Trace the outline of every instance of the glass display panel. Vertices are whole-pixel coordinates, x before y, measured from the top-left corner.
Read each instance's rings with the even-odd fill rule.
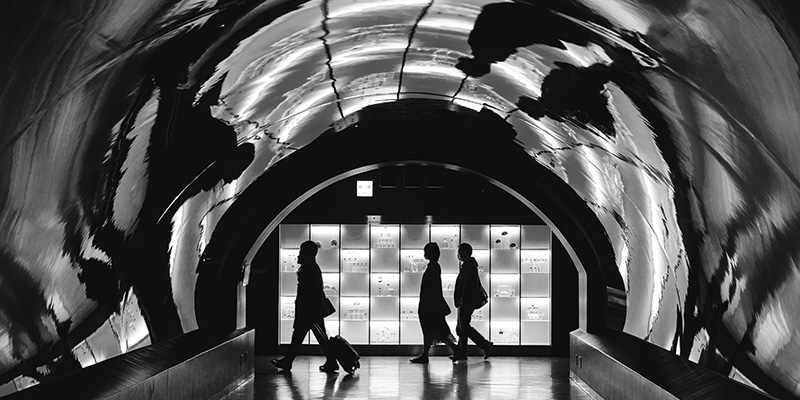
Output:
[[[522,283],[521,292],[521,296],[526,297],[546,297],[550,295],[550,289],[549,274],[543,273],[524,273],[521,277]]]
[[[399,226],[395,225],[370,225],[371,249],[398,249],[399,233]]]
[[[369,234],[368,225],[364,224],[365,225],[341,225],[341,248],[352,249],[365,249],[369,248]]]
[[[340,258],[338,249],[320,249],[317,254],[316,259],[320,267],[323,272],[339,272],[339,260]]]
[[[481,333],[481,335],[491,341],[490,337],[490,324],[488,320],[476,320],[473,314],[473,318],[471,324],[477,331]],[[470,338],[468,342],[471,346],[475,344]],[[457,337],[455,329],[451,332]]]
[[[483,321],[488,323],[489,319],[489,310],[494,299],[489,298],[489,303],[483,307],[474,311],[472,317],[472,321]],[[454,308],[453,312],[455,315],[456,311]],[[488,326],[486,331],[488,334]]]
[[[369,319],[370,306],[368,297],[341,297],[340,300],[340,309],[339,309],[341,321],[368,321]]]
[[[365,249],[361,250],[341,250],[341,272],[362,272],[364,273],[369,272],[369,250]]]
[[[339,273],[322,273],[323,283],[323,290],[326,296],[330,297],[333,296],[339,296]]]
[[[459,262],[457,258],[457,249],[440,249],[440,258],[439,262],[443,273],[458,273],[459,269]]]
[[[430,225],[424,224],[382,225],[350,224],[280,225],[280,279],[279,284],[280,344],[290,343],[294,316],[294,298],[296,294],[299,244],[310,238],[322,245],[316,259],[323,270],[323,284],[325,293],[337,309],[334,314],[326,318],[327,335],[341,334],[353,344],[399,344],[420,345],[423,339],[417,312],[420,283],[428,261],[424,259],[422,247],[430,241],[438,242],[441,251],[442,293],[452,312],[445,318],[454,335],[458,316],[453,297],[459,265],[456,255],[457,245],[463,241],[473,245],[473,256],[479,264],[479,276],[490,297],[487,305],[473,313],[472,324],[481,334],[500,345],[550,345],[550,230],[546,226],[526,225]],[[316,339],[309,334],[303,343],[316,343]]]
[[[370,326],[368,321],[362,321],[340,320],[340,334],[352,344],[356,344],[360,345],[369,344],[369,330]]]
[[[302,225],[296,225],[290,224],[288,225],[280,225],[279,235],[280,239],[280,247],[285,248],[299,248],[301,243],[309,239],[309,226],[304,224]]]
[[[281,272],[296,272],[300,266],[297,261],[299,253],[299,249],[286,249],[282,248],[280,251],[281,261]]]
[[[521,345],[550,345],[550,326],[549,322],[537,321],[527,321],[523,320],[521,326]]]
[[[550,273],[550,262],[549,250],[521,250],[520,255],[521,257],[522,273]]]
[[[418,309],[419,297],[402,297],[401,300],[401,306],[400,321],[418,321]]]
[[[293,333],[293,323],[290,319],[290,321],[282,321],[280,329],[280,344],[288,344],[291,342],[291,338]]]
[[[431,225],[431,242],[437,243],[440,249],[456,249],[460,242],[459,237],[459,225]]]
[[[489,225],[461,225],[461,232],[462,242],[469,243],[473,248],[473,250],[478,249],[489,249],[490,236],[489,231]]]
[[[491,228],[491,243],[493,249],[520,249],[520,230],[519,226],[496,226],[494,224]]]
[[[363,273],[349,273],[341,273],[341,283],[340,296],[368,296],[370,287],[369,274],[365,272]]]
[[[491,249],[491,261],[492,273],[509,273],[518,274],[520,271],[520,252],[516,249]]]
[[[521,303],[522,311],[521,316],[523,321],[550,321],[550,298],[522,298]]]
[[[381,248],[379,249],[371,249],[371,272],[399,272],[399,249],[391,249]]]
[[[490,250],[473,250],[473,256],[478,264],[478,268],[479,272],[489,272],[490,260]]]
[[[297,287],[297,274],[293,272],[282,272],[280,274],[281,296],[291,296],[293,299],[296,295]]]
[[[400,320],[400,344],[405,345],[419,345],[423,343],[423,336],[421,328],[419,321],[414,321]]]
[[[373,297],[371,300],[371,321],[397,321],[399,317],[400,300],[399,297]]]
[[[401,252],[401,272],[422,273],[427,266],[428,261],[424,257],[424,251],[420,249],[409,250],[404,248]]]
[[[370,344],[399,344],[399,322],[395,321],[392,322],[388,321],[374,321],[370,323]]]
[[[442,288],[443,296],[447,299],[448,297],[452,298],[454,294],[455,283],[457,278],[457,274],[453,273],[441,273],[442,284]]]
[[[402,296],[418,296],[420,291],[420,287],[423,273],[419,272],[418,273],[410,272],[403,272],[401,275],[400,287]]]
[[[339,249],[339,225],[311,225],[310,232],[311,241],[317,242],[321,250]]]
[[[522,225],[522,249],[550,249],[550,231],[549,227],[542,225]]]
[[[445,318],[448,322],[451,321],[456,321],[457,319],[457,308],[455,307],[453,293],[452,295],[452,291],[449,295],[445,292],[444,298],[450,308],[451,312],[450,314],[445,317]],[[455,331],[452,332],[455,334]]]
[[[491,309],[491,321],[519,321],[520,315],[520,303],[518,298],[505,297],[493,297],[490,305]]]
[[[492,274],[491,279],[491,289],[490,296],[497,298],[498,297],[504,298],[513,297],[519,297],[519,274]]]
[[[397,297],[399,294],[399,274],[396,273],[392,274],[377,274],[373,273],[370,278],[371,288],[370,293],[372,297]]]
[[[401,245],[403,249],[410,249],[415,248],[422,249],[429,241],[429,225],[425,224],[426,225],[401,225]]]
[[[520,345],[520,326],[518,322],[498,322],[492,321],[491,326],[491,340],[496,345]]]

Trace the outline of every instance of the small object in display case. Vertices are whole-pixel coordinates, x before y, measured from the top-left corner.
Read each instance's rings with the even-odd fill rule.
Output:
[[[404,257],[403,268],[403,272],[411,272],[415,273],[420,272],[424,272],[427,265],[426,261],[423,257],[415,255],[408,255]]]
[[[516,327],[510,328],[499,328],[496,336],[491,339],[498,344],[519,344],[519,333]]]
[[[324,284],[323,289],[324,292],[326,296],[334,296],[338,295],[338,290],[333,286],[328,284]]]
[[[548,263],[548,255],[546,250],[534,250],[530,251],[524,251],[522,255],[522,271],[529,273],[545,273],[549,272]]]
[[[526,317],[527,320],[542,320],[544,316],[544,312],[536,305],[533,304],[528,307]]]
[[[297,272],[299,268],[299,265],[297,261],[299,250],[283,250],[282,253],[283,253],[281,269],[282,272]]]
[[[482,321],[485,319],[484,316],[483,309],[477,309],[479,310],[475,310],[472,315],[472,320]]]
[[[286,320],[294,320],[295,316],[295,308],[294,301],[290,301],[292,302],[284,302],[282,306],[282,308],[281,319]]]
[[[377,296],[381,297],[383,296],[387,296],[392,297],[396,295],[395,289],[388,283],[386,283],[384,287],[383,284],[379,285],[377,291]]]
[[[401,320],[417,320],[419,319],[416,311],[412,310],[403,310],[401,314]]]
[[[515,295],[515,291],[511,285],[496,285],[495,290],[494,296],[497,297],[514,297]]]
[[[343,320],[354,321],[366,321],[368,316],[367,309],[362,306],[360,302],[357,301],[352,304],[352,308],[345,311],[342,318]]]

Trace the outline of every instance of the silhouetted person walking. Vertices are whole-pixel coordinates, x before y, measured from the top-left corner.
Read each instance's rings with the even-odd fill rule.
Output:
[[[488,359],[493,347],[493,343],[485,339],[471,324],[471,318],[475,309],[481,306],[482,295],[479,288],[478,262],[472,257],[472,247],[467,243],[462,243],[458,246],[457,255],[460,262],[460,269],[456,281],[454,295],[455,304],[458,309],[456,330],[459,337],[458,346],[458,351],[453,358],[454,363],[467,359],[467,350],[468,338],[477,344],[484,352],[484,359]]]
[[[430,242],[424,248],[424,256],[429,262],[421,280],[418,310],[419,319],[423,334],[423,350],[421,355],[409,361],[413,363],[427,364],[429,360],[429,349],[434,343],[441,342],[447,344],[452,350],[454,355],[458,352],[454,337],[444,317],[452,312],[444,299],[442,292],[441,267],[438,261],[440,257],[440,251],[437,244]]]
[[[321,270],[315,259],[318,251],[318,245],[311,241],[306,241],[301,244],[298,259],[300,266],[297,272],[298,283],[295,304],[295,317],[293,327],[294,328],[290,345],[286,355],[281,359],[271,360],[272,364],[281,369],[290,370],[293,362],[299,352],[302,342],[310,329],[320,344],[327,360],[319,369],[326,372],[338,370],[338,364],[335,358],[330,352],[327,345],[328,339],[324,324],[324,317],[322,313],[325,297]],[[317,325],[320,329],[315,329],[312,325]]]

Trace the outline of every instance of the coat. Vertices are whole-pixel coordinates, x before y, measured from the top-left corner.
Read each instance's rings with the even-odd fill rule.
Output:
[[[472,257],[470,257],[461,263],[459,273],[456,280],[454,294],[454,300],[456,307],[470,308],[474,309],[481,296],[478,292],[478,281],[479,277],[477,265],[477,261]]]
[[[442,294],[441,266],[437,261],[431,261],[423,274],[420,286],[419,302],[418,307],[418,315],[422,318],[442,318],[450,313],[450,309]]]
[[[323,282],[321,270],[317,262],[303,264],[297,272],[297,293],[295,301],[295,318],[293,326],[295,330],[310,327],[312,323],[320,319],[322,314],[323,302],[326,298],[323,288]]]

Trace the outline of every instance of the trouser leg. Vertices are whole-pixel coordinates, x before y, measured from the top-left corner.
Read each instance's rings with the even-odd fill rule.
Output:
[[[308,327],[302,327],[300,328],[295,328],[293,331],[291,340],[290,345],[284,358],[284,359],[290,363],[295,359],[298,354],[303,341],[309,329]]]
[[[430,348],[432,346],[433,342],[433,338],[432,338],[428,335],[424,335],[423,338],[423,350],[420,356],[421,357],[428,357]]]
[[[457,319],[456,332],[458,336],[458,353],[466,355],[466,352],[468,340],[468,333],[466,329],[469,325],[469,320],[471,317],[472,310],[463,307],[459,307],[458,310]]]
[[[331,353],[329,349],[328,340],[329,339],[325,328],[324,319],[319,319],[313,323],[319,328],[317,329],[311,329],[316,339],[320,345],[326,358],[326,363],[336,363],[336,359]]]
[[[474,310],[472,309],[460,307],[458,310],[457,332],[459,336],[459,350],[464,354],[466,354],[468,339],[472,339],[479,347],[484,348],[488,345],[488,341],[471,325],[471,317]]]

